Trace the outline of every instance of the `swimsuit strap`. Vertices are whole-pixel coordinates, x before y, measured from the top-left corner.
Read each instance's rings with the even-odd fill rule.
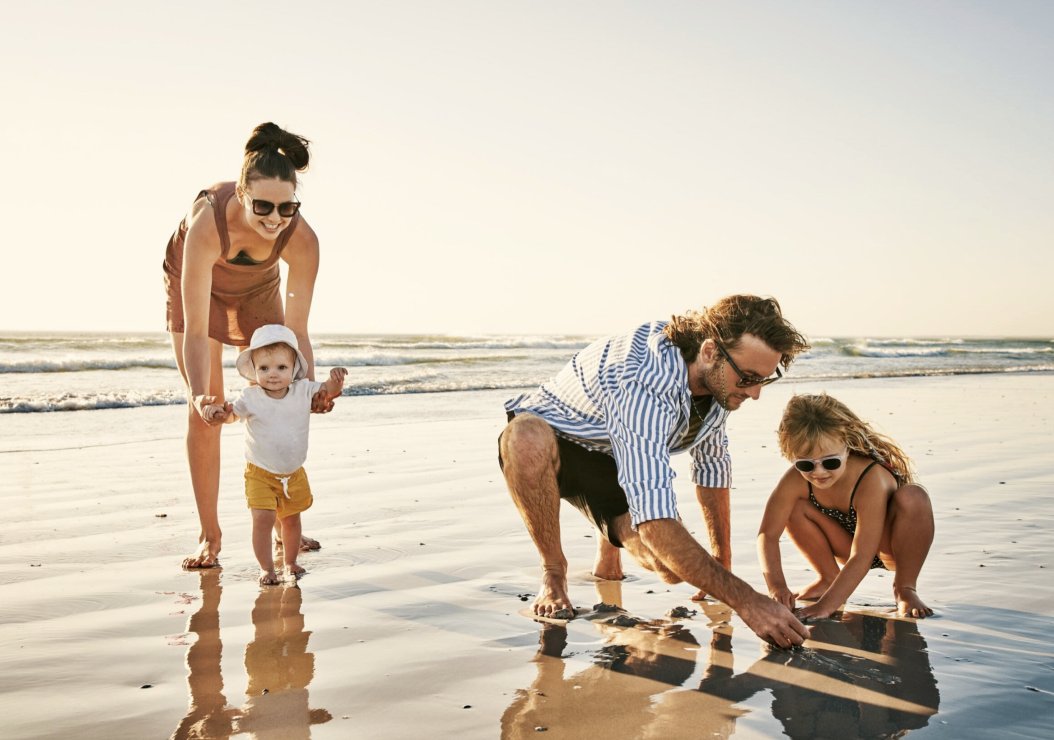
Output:
[[[871,461],[861,473],[852,490],[849,502],[849,507],[852,512],[853,510],[853,503],[857,489],[864,477],[869,471],[873,467],[879,463],[876,461]]]

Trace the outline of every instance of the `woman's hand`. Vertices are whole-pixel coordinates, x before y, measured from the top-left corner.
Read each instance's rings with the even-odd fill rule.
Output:
[[[334,406],[334,399],[330,397],[325,387],[323,387],[316,392],[312,397],[311,408],[311,413],[327,413],[333,410]]]

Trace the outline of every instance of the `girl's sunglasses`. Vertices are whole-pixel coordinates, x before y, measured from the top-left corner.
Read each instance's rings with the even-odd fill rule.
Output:
[[[805,473],[813,472],[818,464],[828,471],[833,471],[839,469],[842,465],[847,456],[847,452],[838,454],[826,456],[821,458],[811,459],[796,459],[793,463],[795,468],[799,471]]]
[[[289,218],[296,214],[301,204],[297,201],[290,201],[277,204],[270,201],[257,199],[253,198],[251,201],[253,213],[259,216],[264,216],[268,215],[277,208],[279,215],[284,218]]]

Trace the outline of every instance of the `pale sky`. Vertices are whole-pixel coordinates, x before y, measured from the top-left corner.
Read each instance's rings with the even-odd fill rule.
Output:
[[[1,188],[5,225],[0,330],[164,331],[162,262],[165,244],[199,188],[238,176],[244,143],[255,124],[270,120],[312,140],[312,165],[301,181],[302,212],[321,237],[322,263],[311,320],[312,332],[601,334],[704,305],[735,291],[776,296],[794,325],[809,336],[1054,336],[1054,3],[1040,1],[724,2],[521,2],[445,0],[441,2],[4,2],[0,34],[0,140],[9,172]]]

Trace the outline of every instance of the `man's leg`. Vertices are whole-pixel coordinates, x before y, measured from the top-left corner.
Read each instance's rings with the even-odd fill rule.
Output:
[[[511,496],[539,553],[543,572],[541,585],[534,606],[534,613],[543,616],[551,616],[560,609],[574,609],[567,591],[567,563],[560,540],[560,496],[556,478],[559,467],[559,455],[556,437],[551,427],[541,418],[528,414],[517,415],[507,426],[500,438],[500,451],[505,479]]]
[[[614,546],[603,533],[597,530],[596,535],[598,539],[596,556],[592,572],[594,576],[601,579],[618,581],[624,578],[620,554],[620,549]]]

